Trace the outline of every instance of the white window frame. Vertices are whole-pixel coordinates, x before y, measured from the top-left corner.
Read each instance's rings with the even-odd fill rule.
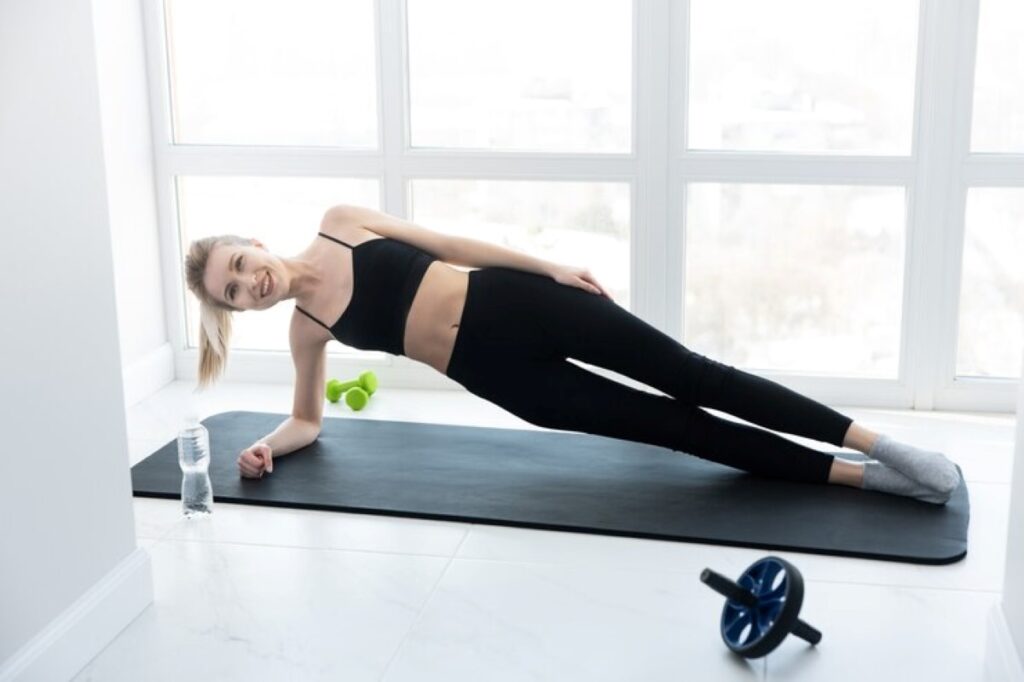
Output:
[[[410,149],[406,0],[376,0],[379,150],[368,150],[172,145],[163,0],[141,0],[143,8],[165,303],[177,378],[195,379],[198,349],[186,347],[185,304],[173,180],[176,175],[269,175],[368,176],[380,179],[382,210],[408,218],[408,182],[422,178],[494,178],[621,181],[629,184],[631,205],[631,311],[675,338],[682,340],[686,186],[688,182],[748,182],[896,186],[905,188],[908,212],[899,377],[891,380],[765,372],[757,373],[830,405],[912,409],[1013,411],[1018,379],[954,378],[966,194],[969,187],[1024,186],[1024,155],[969,153],[973,81],[979,0],[920,0],[912,150],[909,156],[866,156],[685,151],[689,0],[633,0],[632,154],[532,153]],[[402,356],[363,356],[331,343],[328,356],[328,376],[346,376],[371,367],[387,385],[412,388],[462,388],[430,367]],[[294,370],[288,352],[231,350],[226,380],[291,383]]]

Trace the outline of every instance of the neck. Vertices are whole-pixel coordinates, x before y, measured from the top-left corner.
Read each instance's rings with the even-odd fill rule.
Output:
[[[309,256],[304,253],[294,257],[281,259],[288,274],[290,280],[287,294],[282,298],[286,299],[295,298],[300,301],[307,300],[313,293],[322,281],[324,276],[318,264],[311,260]]]

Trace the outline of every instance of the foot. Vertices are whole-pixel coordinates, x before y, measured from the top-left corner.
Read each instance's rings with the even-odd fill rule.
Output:
[[[961,483],[961,473],[958,467],[942,453],[920,449],[894,440],[884,434],[879,436],[867,454],[871,458],[887,465],[891,468],[942,495],[951,495]]]

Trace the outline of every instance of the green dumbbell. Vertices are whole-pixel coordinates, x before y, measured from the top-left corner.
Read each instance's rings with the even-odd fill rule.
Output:
[[[362,409],[368,401],[369,397],[376,391],[378,384],[375,374],[371,371],[365,371],[360,374],[358,379],[345,382],[333,379],[327,382],[326,389],[326,398],[332,402],[337,402],[343,393],[349,407],[357,411]]]

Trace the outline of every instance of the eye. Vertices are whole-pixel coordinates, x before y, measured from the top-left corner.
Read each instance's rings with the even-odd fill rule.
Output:
[[[239,256],[236,262],[236,270],[241,271],[244,258],[244,256]],[[237,290],[237,284],[231,288],[230,293],[230,299],[233,303]]]

